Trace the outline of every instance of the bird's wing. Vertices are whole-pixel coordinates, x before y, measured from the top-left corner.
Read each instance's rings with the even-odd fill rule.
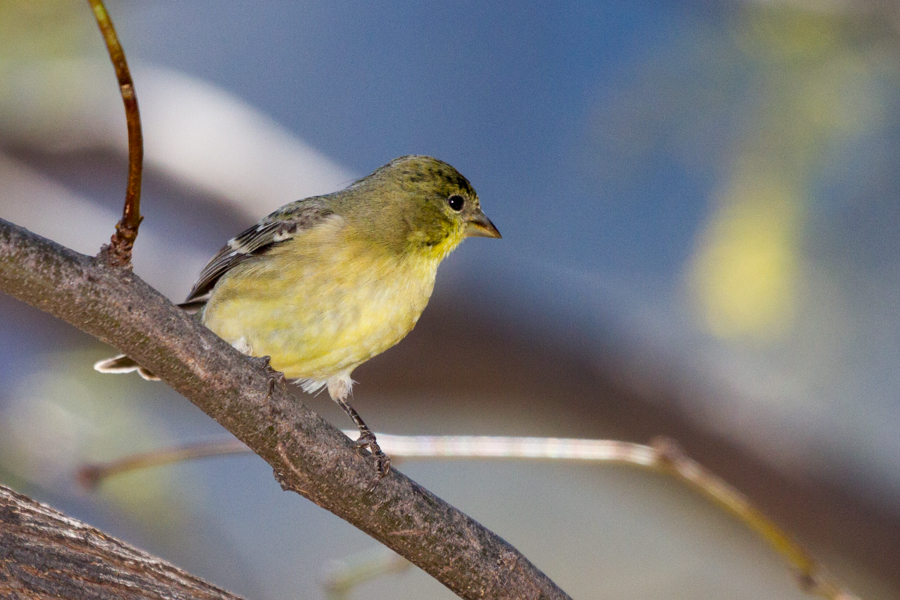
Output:
[[[228,271],[244,261],[261,255],[274,247],[308,231],[333,214],[320,197],[315,197],[289,204],[272,213],[261,221],[228,242],[204,267],[186,300],[181,306],[188,310],[199,309],[205,303],[217,281]]]

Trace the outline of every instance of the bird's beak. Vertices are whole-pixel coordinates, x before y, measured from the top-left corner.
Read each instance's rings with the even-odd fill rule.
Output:
[[[467,222],[466,237],[478,237],[501,238],[501,234],[487,216],[479,210],[476,214],[471,217]]]

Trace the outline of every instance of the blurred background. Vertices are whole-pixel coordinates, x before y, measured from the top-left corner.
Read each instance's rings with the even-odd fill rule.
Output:
[[[225,241],[285,202],[338,189],[395,157],[412,153],[439,156],[469,177],[504,239],[467,241],[441,268],[432,302],[414,332],[398,346],[356,370],[355,406],[374,430],[400,434],[471,434],[614,438],[643,443],[662,434],[676,438],[692,456],[746,493],[863,599],[900,597],[900,2],[884,0],[770,0],[375,3],[193,0],[107,4],[132,67],[145,129],[144,221],[135,249],[135,272],[177,302],[183,299],[200,268]],[[321,598],[328,565],[378,544],[299,496],[282,493],[265,462],[253,456],[220,458],[127,474],[86,492],[73,479],[79,465],[186,442],[225,439],[228,433],[162,384],[96,374],[91,365],[115,350],[31,308],[0,294],[0,481],[248,598]],[[396,467],[512,542],[574,598],[805,598],[784,566],[753,534],[674,481],[622,467],[495,461],[404,461]],[[126,173],[124,118],[115,78],[86,2],[0,0],[0,216],[90,255],[109,239],[121,211]],[[451,593],[416,569],[364,585],[351,595],[358,598],[452,598]],[[301,398],[341,428],[351,425],[327,397]]]

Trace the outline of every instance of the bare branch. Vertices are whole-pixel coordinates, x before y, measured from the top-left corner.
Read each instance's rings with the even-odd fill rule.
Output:
[[[116,475],[152,467],[160,466],[202,458],[224,456],[235,454],[249,454],[253,452],[239,440],[231,439],[226,440],[184,444],[149,452],[133,454],[122,458],[103,463],[88,464],[78,469],[76,476],[79,483],[87,489],[92,489],[98,486],[105,480]],[[357,432],[349,431],[350,436]]]
[[[207,413],[270,464],[283,488],[299,493],[375,538],[437,579],[463,598],[553,599],[569,597],[507,542],[395,470],[372,491],[365,493],[372,483],[374,465],[355,451],[353,442],[280,386],[269,392],[267,373],[174,305],[128,270],[108,268],[102,260],[84,256],[0,219],[0,290],[60,318],[132,356]]]
[[[726,482],[686,455],[675,441],[668,438],[658,438],[651,447],[635,445],[635,450],[643,455],[648,449],[653,451],[654,459],[650,462],[640,462],[630,463],[671,474],[737,518],[763,538],[796,572],[801,588],[808,593],[832,600],[857,600],[856,596],[845,590],[801,545],[750,502],[748,498]]]
[[[684,454],[675,441],[664,437],[654,441],[652,446],[614,440],[483,436],[402,436],[376,433],[383,449],[395,459],[412,458],[501,458],[588,461],[621,464],[669,474],[695,490],[738,519],[762,538],[796,572],[800,586],[806,592],[831,600],[856,600],[812,555],[736,489]],[[237,440],[222,441],[190,444],[128,456],[118,460],[86,466],[79,472],[79,479],[87,486],[95,486],[105,478],[129,471],[193,459],[251,452]],[[344,432],[352,436],[355,431]]]
[[[143,154],[143,143],[141,122],[135,90],[124,52],[120,44],[113,24],[101,0],[88,0],[92,8],[95,18],[102,33],[112,62],[115,69],[124,105],[128,132],[129,168],[123,215],[116,227],[116,231],[111,238],[110,245],[105,247],[101,253],[115,266],[130,266],[133,246],[137,236],[140,223],[143,218],[140,214],[140,201]]]

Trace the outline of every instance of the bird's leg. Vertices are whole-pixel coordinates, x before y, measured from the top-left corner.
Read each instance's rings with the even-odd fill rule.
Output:
[[[391,458],[382,451],[377,443],[375,436],[352,406],[343,398],[336,395],[333,399],[345,412],[359,429],[360,435],[355,444],[356,448],[360,450],[367,448],[375,460],[378,475],[376,480],[370,489],[370,491],[374,489],[380,481],[383,478],[388,474],[391,468]]]

